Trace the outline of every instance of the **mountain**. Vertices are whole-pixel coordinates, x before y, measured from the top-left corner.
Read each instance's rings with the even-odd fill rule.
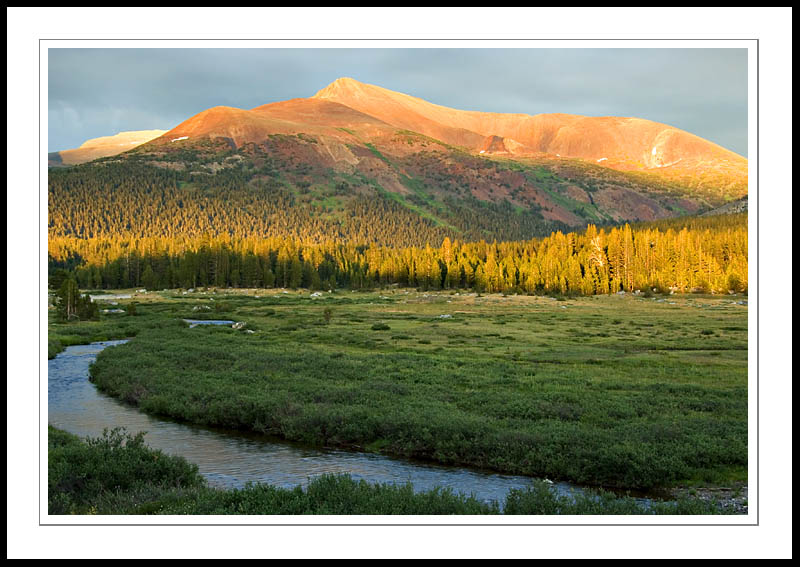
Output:
[[[60,174],[50,172],[51,235],[85,237],[89,235],[181,235],[289,236],[316,241],[328,239],[391,245],[440,244],[444,237],[466,240],[520,240],[587,225],[652,220],[705,212],[747,194],[747,160],[706,140],[666,125],[636,118],[590,117],[562,114],[505,114],[458,110],[436,105],[418,98],[345,78],[336,81],[313,96],[266,104],[249,110],[220,106],[202,112],[134,149]],[[120,203],[136,203],[136,216],[120,216]]]
[[[142,131],[131,131],[121,132],[111,136],[99,137],[85,141],[79,148],[52,152],[48,153],[48,165],[53,166],[80,164],[104,157],[117,155],[160,136],[164,134],[166,130],[144,130]]]
[[[680,179],[692,175],[704,177],[707,183],[722,183],[732,189],[747,184],[747,159],[697,136],[670,126],[638,118],[604,117],[590,117],[566,114],[505,114],[457,110],[433,104],[418,98],[342,77],[316,93],[313,98],[340,103],[400,127],[434,137],[448,143],[486,152],[492,152],[484,148],[487,138],[498,139],[503,149],[496,153],[509,153],[520,156],[541,154],[590,160],[612,169],[653,171],[668,179]]]

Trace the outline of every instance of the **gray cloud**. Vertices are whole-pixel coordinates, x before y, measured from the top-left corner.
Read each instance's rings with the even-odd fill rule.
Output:
[[[217,105],[250,108],[274,101],[310,96],[339,77],[347,76],[458,109],[536,114],[558,112],[598,116],[633,116],[665,123],[701,136],[740,154],[747,156],[747,51],[743,49],[313,49],[108,49],[55,49],[49,49],[48,106],[49,147],[52,151],[76,147],[87,139],[126,130],[169,129],[198,112]]]

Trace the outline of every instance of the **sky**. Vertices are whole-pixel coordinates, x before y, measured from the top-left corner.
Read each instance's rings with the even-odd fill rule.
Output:
[[[48,149],[54,151],[75,148],[88,139],[130,130],[169,129],[209,107],[224,105],[247,109],[271,102],[309,96],[343,76],[418,97],[436,104],[464,110],[534,114],[555,112],[593,116],[622,116],[643,118],[680,128],[747,157],[747,49],[696,48],[562,49],[518,48],[398,49],[280,48],[247,49],[175,48],[97,48],[91,49],[49,48],[48,53]]]
[[[468,8],[443,9],[439,19],[393,8],[390,18],[358,8],[302,8],[302,17],[287,13],[288,9],[270,8],[254,14],[254,9],[159,8],[156,13],[140,8],[8,7],[8,81],[9,117],[9,164],[38,163],[41,168],[9,167],[8,216],[8,264],[21,273],[36,273],[46,266],[47,220],[47,200],[46,165],[39,154],[38,129],[29,127],[39,118],[37,99],[46,107],[48,93],[62,101],[57,113],[49,106],[52,149],[73,148],[85,139],[119,129],[166,128],[160,121],[176,122],[192,114],[189,103],[173,116],[159,106],[156,73],[127,84],[127,89],[141,88],[139,119],[123,124],[125,115],[138,116],[133,104],[113,106],[108,100],[136,93],[93,93],[99,78],[120,82],[113,69],[96,67],[96,77],[88,77],[93,61],[68,65],[68,56],[50,56],[53,91],[39,90],[38,58],[42,40],[85,38],[140,38],[145,33],[155,37],[216,37],[222,33],[247,37],[355,37],[368,31],[371,37],[441,37],[444,32],[456,37],[535,37],[740,38],[758,41],[759,155],[769,157],[769,166],[758,169],[759,183],[751,185],[759,206],[751,209],[750,251],[755,257],[752,267],[772,281],[791,280],[791,190],[791,163],[792,49],[792,8],[597,8],[533,10],[475,8],[474,22],[465,21]],[[681,538],[674,538],[672,526],[614,526],[585,533],[582,547],[571,546],[575,537],[559,526],[537,526],[537,533],[545,533],[534,550],[515,528],[471,527],[466,539],[460,526],[443,526],[434,531],[416,527],[346,528],[362,545],[357,546],[327,526],[271,526],[270,555],[294,557],[300,548],[320,557],[384,556],[495,557],[563,556],[566,549],[582,557],[758,557],[783,558],[792,556],[791,507],[784,506],[785,471],[791,471],[792,456],[783,439],[792,426],[791,383],[773,383],[751,399],[751,432],[760,442],[750,444],[752,472],[761,473],[751,485],[754,518],[739,518],[762,527],[732,539],[728,526],[683,528]],[[616,110],[615,104],[598,113],[639,115],[679,126],[745,155],[744,87],[736,87],[733,98],[727,64],[712,56],[700,70],[697,56],[681,58],[646,80],[642,74],[655,67],[653,50],[637,68],[640,74],[633,83],[612,92],[616,99],[599,89],[583,100],[626,103],[629,110]],[[142,529],[116,527],[114,537],[95,539],[91,548],[85,545],[95,526],[49,527],[33,520],[13,522],[8,554],[12,557],[69,556],[123,557],[159,550],[165,557],[264,556],[264,546],[260,538],[234,538],[227,526],[203,528],[214,537],[199,538],[193,526],[168,526],[150,533],[146,551],[123,544]],[[791,318],[785,317],[787,299],[784,295],[751,293],[751,323],[758,316],[768,324],[750,325],[751,375],[777,375],[791,365]],[[9,452],[20,465],[9,469],[9,509],[32,510],[31,503],[41,502],[40,447],[28,435],[8,436]],[[15,320],[13,370],[18,374],[35,374],[41,341],[29,340],[47,328],[28,312],[47,292],[33,284],[18,290],[26,300],[9,302],[9,320]],[[39,424],[41,402],[25,381],[9,381],[9,399],[27,401],[9,406],[9,414],[35,432]],[[693,78],[692,96],[679,112],[661,112],[675,104],[669,77]],[[268,75],[251,71],[248,89],[259,102],[237,104],[246,108],[269,101]],[[294,86],[316,92],[329,77],[306,81],[302,76],[310,65],[294,68]],[[82,100],[62,90],[70,71],[87,86]],[[380,84],[381,77],[369,78],[364,68],[342,70],[338,65],[330,75],[346,75]],[[632,96],[653,82],[657,87],[641,99],[659,101],[657,105],[634,106]],[[507,73],[491,72],[492,76],[520,81],[520,67],[509,66]],[[435,78],[413,88],[447,90],[448,84]],[[555,83],[538,82],[533,62],[521,67],[541,88]],[[621,71],[613,56],[605,64],[605,77]],[[735,65],[739,84],[745,63],[743,54]],[[530,106],[544,104],[543,98],[530,93]],[[510,91],[500,86],[493,92],[496,101]],[[492,83],[474,81],[472,94]],[[585,59],[584,76],[598,71]],[[413,93],[441,104],[434,93]],[[39,192],[10,188],[39,185]],[[310,530],[318,546],[306,546]],[[416,529],[411,546],[403,536]],[[199,111],[215,104],[197,102]],[[158,123],[143,124],[145,114]],[[187,97],[180,84],[174,93]],[[725,127],[736,135],[720,136]],[[757,331],[761,351],[755,351]],[[113,108],[120,118],[114,125]]]

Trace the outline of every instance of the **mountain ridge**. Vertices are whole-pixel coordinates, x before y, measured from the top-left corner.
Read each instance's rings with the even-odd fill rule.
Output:
[[[522,146],[518,154],[559,154],[563,156],[608,161],[607,167],[617,163],[620,168],[646,169],[663,167],[677,163],[680,159],[726,159],[746,164],[746,158],[700,137],[672,126],[636,117],[592,117],[561,113],[544,114],[502,113],[459,110],[435,104],[413,96],[360,82],[350,78],[342,78],[319,90],[313,97],[336,101],[388,122],[428,135],[431,122],[480,135],[468,146],[475,149],[490,135],[513,139]],[[447,138],[446,131],[439,127],[439,133],[446,132],[442,140],[453,144],[459,141]],[[629,148],[633,139],[637,149]],[[614,151],[609,145],[624,149]],[[417,116],[421,116],[422,120],[412,121]]]

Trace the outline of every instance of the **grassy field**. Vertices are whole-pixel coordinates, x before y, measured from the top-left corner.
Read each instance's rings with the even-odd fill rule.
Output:
[[[601,296],[572,299],[543,297],[434,293],[392,289],[369,293],[335,292],[312,298],[308,292],[218,290],[183,294],[175,291],[136,295],[137,316],[103,314],[99,322],[51,324],[51,343],[69,344],[65,337],[86,337],[95,340],[136,336],[129,344],[102,352],[90,372],[98,387],[150,413],[201,424],[267,433],[311,445],[344,447],[608,487],[645,489],[679,484],[724,486],[747,483],[747,308],[740,296]],[[188,328],[181,318],[229,319],[246,323],[243,329],[203,326]]]
[[[123,430],[107,431],[103,437],[84,440],[50,426],[48,433],[48,513],[52,515],[75,514],[109,514],[224,515],[228,514],[291,515],[321,514],[354,515],[427,515],[526,514],[723,514],[731,511],[715,503],[685,498],[673,503],[657,503],[647,509],[633,499],[602,492],[589,492],[571,497],[556,495],[545,483],[540,482],[525,490],[510,490],[501,509],[498,504],[490,505],[447,489],[416,493],[411,485],[398,486],[357,481],[346,475],[327,475],[315,479],[305,488],[284,489],[266,485],[249,485],[242,489],[226,490],[209,487],[195,466],[180,457],[170,456],[146,446],[141,435],[132,436]]]

